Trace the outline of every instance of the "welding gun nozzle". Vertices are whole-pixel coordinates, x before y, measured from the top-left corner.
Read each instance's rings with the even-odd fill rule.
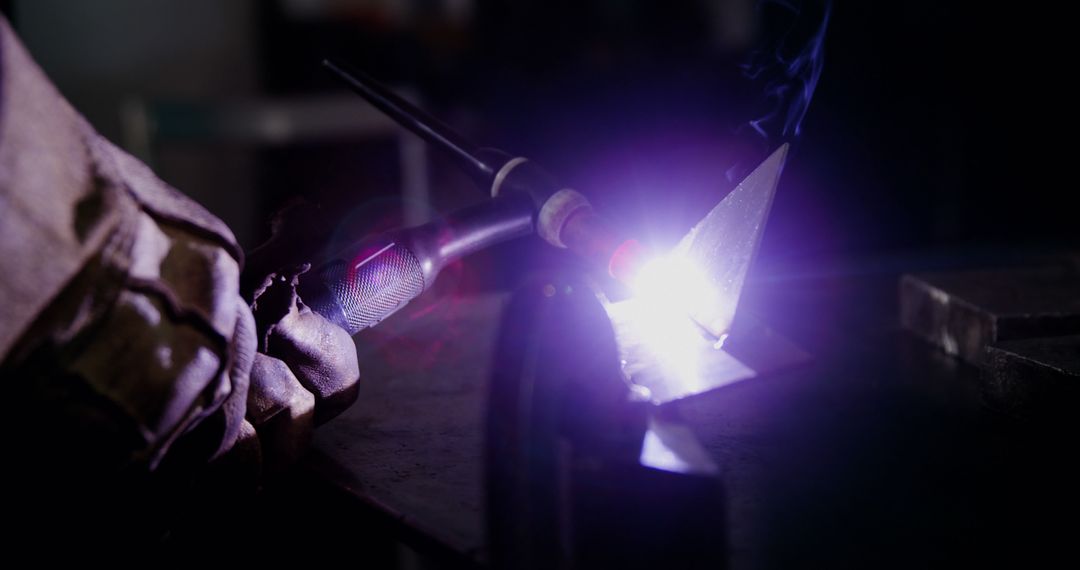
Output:
[[[622,238],[607,222],[595,214],[587,199],[578,192],[562,186],[546,171],[527,159],[513,156],[495,149],[481,148],[467,140],[452,129],[399,96],[369,76],[338,61],[326,59],[322,65],[355,92],[403,126],[450,155],[461,168],[495,196],[516,194],[531,199],[535,230],[545,241],[557,247],[569,249],[595,266],[605,268],[614,277],[624,279],[632,271],[639,246]]]

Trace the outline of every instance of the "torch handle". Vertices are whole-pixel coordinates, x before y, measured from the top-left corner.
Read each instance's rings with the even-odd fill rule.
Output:
[[[301,297],[313,310],[353,335],[385,319],[425,290],[424,272],[415,254],[389,235],[382,235],[362,242],[345,255],[329,261],[316,270],[315,274],[301,280]]]
[[[446,216],[422,225],[381,234],[362,240],[335,255],[312,272],[301,277],[299,291],[301,299],[316,312],[353,334],[376,324],[396,311],[431,286],[441,269],[449,263],[492,245],[534,233],[535,216],[530,198],[519,195],[506,195],[455,211]]]

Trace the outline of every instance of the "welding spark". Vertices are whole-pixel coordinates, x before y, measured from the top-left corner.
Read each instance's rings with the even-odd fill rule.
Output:
[[[634,294],[632,298],[608,305],[607,309],[615,328],[620,350],[625,356],[623,370],[634,381],[635,376],[659,378],[648,385],[657,401],[695,393],[756,375],[753,370],[719,348],[732,326],[747,273],[756,253],[788,149],[785,144],[777,149],[685,235],[675,248],[662,257],[649,258],[641,247],[614,265]],[[665,393],[658,396],[657,386]]]
[[[631,298],[605,305],[613,324],[623,363],[623,373],[636,385],[647,389],[652,401],[660,403],[695,394],[755,376],[755,371],[720,348],[727,330],[718,335],[708,332],[701,319],[725,304],[725,294],[709,277],[704,267],[686,255],[684,250],[677,248],[666,255],[649,259],[630,275],[628,282],[632,293]]]
[[[631,286],[635,296],[640,302],[645,313],[653,315],[647,318],[657,324],[663,319],[669,327],[684,328],[688,320],[699,336],[703,336],[719,349],[726,337],[726,330],[714,330],[707,316],[716,314],[723,300],[723,295],[711,282],[702,267],[678,250],[664,256],[658,257],[646,263],[635,276]]]
[[[633,298],[615,308],[617,319],[627,327],[624,338],[632,338],[636,361],[658,366],[669,383],[679,386],[679,392],[692,393],[706,387],[697,385],[704,380],[701,373],[704,358],[703,347],[713,346],[719,348],[718,337],[703,334],[704,329],[694,320],[693,315],[703,308],[710,309],[715,303],[718,295],[701,268],[690,260],[675,253],[651,259],[636,272],[631,282]]]
[[[658,314],[673,315],[683,319],[693,319],[694,315],[712,308],[717,298],[717,292],[699,266],[686,257],[674,253],[664,256],[658,257],[645,264],[635,277],[632,286],[635,296],[639,298],[648,311]]]

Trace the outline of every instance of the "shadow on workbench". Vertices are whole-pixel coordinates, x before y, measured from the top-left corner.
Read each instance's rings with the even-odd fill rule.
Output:
[[[189,531],[173,538],[169,547],[173,561],[205,562],[209,558],[219,561],[232,561],[248,564],[277,566],[296,561],[307,565],[324,563],[338,565],[345,561],[358,568],[382,570],[450,570],[479,568],[475,564],[456,552],[416,531],[382,511],[363,504],[361,500],[321,480],[303,468],[297,468],[261,492],[252,502],[246,513],[233,513],[235,523],[219,520],[211,522],[197,531]]]

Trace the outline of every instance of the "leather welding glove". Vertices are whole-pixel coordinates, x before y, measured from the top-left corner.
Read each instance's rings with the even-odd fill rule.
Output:
[[[296,459],[307,442],[314,422],[337,414],[355,398],[358,373],[355,348],[347,334],[306,309],[295,294],[295,269],[267,271],[258,299],[261,328],[239,288],[243,255],[228,226],[155,176],[147,167],[100,136],[56,91],[0,15],[0,385],[7,405],[0,417],[0,445],[5,451],[6,492],[0,493],[5,512],[31,529],[30,517],[38,517],[46,536],[91,536],[112,533],[117,540],[131,540],[123,533],[168,526],[171,510],[205,512],[204,505],[257,487],[260,459],[274,470]],[[123,532],[105,523],[125,520]]]
[[[212,471],[223,477],[216,488],[246,489],[250,495],[258,485],[259,454],[253,426],[245,420],[250,373],[257,344],[253,317],[237,286],[243,255],[231,232],[221,221],[153,175],[146,166],[105,140],[67,103],[32,60],[7,23],[0,16],[0,382],[6,406],[0,417],[0,448],[5,450],[5,491],[0,493],[4,511],[29,536],[95,537],[105,543],[160,533],[180,510],[205,510],[206,497],[191,492],[197,480]]]
[[[259,433],[269,469],[288,464],[304,449],[313,427],[339,414],[356,400],[359,372],[355,347],[347,332],[310,310],[296,292],[299,276],[310,269],[310,264],[304,261],[326,238],[315,209],[305,205],[294,205],[280,212],[274,222],[273,235],[269,241],[249,254],[249,265],[242,278],[242,288],[254,312],[258,334],[258,352],[255,357],[248,403],[248,416]]]

